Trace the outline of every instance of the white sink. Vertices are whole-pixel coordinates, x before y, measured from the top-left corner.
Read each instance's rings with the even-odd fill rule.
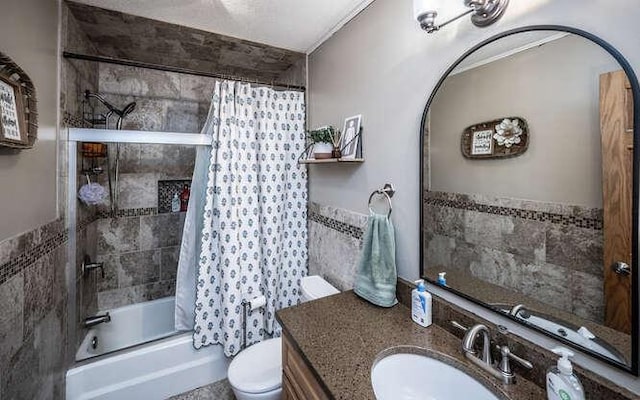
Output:
[[[456,368],[448,364],[430,357],[413,354],[401,353],[387,356],[379,360],[372,368],[371,379],[375,395],[378,400],[459,400],[463,399],[484,400],[500,400],[494,394],[473,378]]]

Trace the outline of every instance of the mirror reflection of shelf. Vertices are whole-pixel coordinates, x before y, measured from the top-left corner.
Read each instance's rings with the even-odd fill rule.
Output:
[[[356,163],[362,163],[365,161],[364,158],[345,159],[339,158],[341,159],[331,158],[329,159],[307,159],[299,160],[299,164],[322,164],[343,163],[347,163],[351,164]]]

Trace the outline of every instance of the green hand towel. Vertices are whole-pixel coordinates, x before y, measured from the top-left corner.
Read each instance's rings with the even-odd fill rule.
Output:
[[[385,215],[371,214],[368,220],[368,225],[358,266],[358,271],[354,290],[357,295],[376,305],[383,307],[391,307],[397,303],[396,294],[397,272],[395,258],[395,239],[394,230],[391,220]]]

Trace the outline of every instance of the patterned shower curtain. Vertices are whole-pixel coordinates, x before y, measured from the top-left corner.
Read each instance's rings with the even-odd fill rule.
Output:
[[[263,294],[268,299],[265,306],[252,312],[247,320],[247,345],[258,342],[275,331],[275,310],[297,304],[300,297],[300,281],[307,271],[307,174],[305,166],[297,164],[297,160],[305,145],[305,113],[304,94],[300,92],[282,91],[231,81],[216,82],[213,100],[213,143],[211,151],[206,194],[200,258],[198,268],[194,336],[194,346],[198,348],[212,344],[222,344],[226,355],[231,357],[241,350],[243,312],[241,302]]]

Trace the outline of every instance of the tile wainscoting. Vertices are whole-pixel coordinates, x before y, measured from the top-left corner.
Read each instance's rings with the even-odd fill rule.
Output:
[[[542,301],[552,298],[554,307],[598,323],[604,319],[602,279],[603,275],[603,247],[602,210],[583,207],[515,199],[427,191],[424,196],[423,213],[424,222],[423,264],[426,271],[452,270]]]
[[[59,219],[28,232],[0,242],[0,302],[2,309],[0,316],[0,399],[64,399],[64,376],[68,360],[66,352],[68,336],[67,331],[67,289],[65,279],[65,269],[67,265],[67,234],[63,220]]]
[[[318,204],[311,202],[308,208],[309,240],[309,275],[320,275],[341,291],[352,289],[354,285],[358,259],[362,245],[362,238],[367,222],[367,215],[362,214],[343,209]]]

